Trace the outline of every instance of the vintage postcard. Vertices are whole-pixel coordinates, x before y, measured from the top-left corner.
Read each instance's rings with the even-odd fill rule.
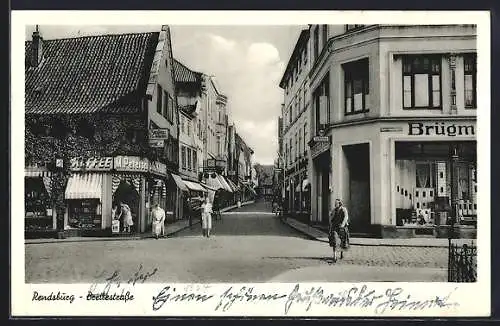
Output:
[[[11,316],[477,316],[490,316],[490,192],[489,188],[490,32],[489,12],[334,12],[178,12],[160,11],[142,12],[14,11],[12,15],[11,162]]]

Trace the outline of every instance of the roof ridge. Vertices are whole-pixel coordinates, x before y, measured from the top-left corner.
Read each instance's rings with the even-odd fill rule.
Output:
[[[96,38],[101,37],[113,37],[113,36],[117,37],[121,36],[138,35],[145,35],[150,34],[159,33],[159,31],[152,31],[148,32],[140,32],[118,33],[99,34],[91,35],[77,36],[71,37],[53,38],[49,38],[47,39],[42,36],[44,35],[41,35],[44,41],[48,42],[50,41],[67,40],[82,39],[96,37]],[[25,40],[25,42],[32,42],[32,40]]]

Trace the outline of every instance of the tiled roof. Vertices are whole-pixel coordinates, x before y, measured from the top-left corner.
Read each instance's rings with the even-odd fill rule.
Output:
[[[130,34],[94,36],[51,40],[43,40],[43,47],[44,59],[38,67],[30,67],[29,61],[31,41],[25,43],[26,66],[25,71],[25,112],[35,114],[113,112],[138,112],[140,107],[138,93],[144,91],[148,80],[154,53],[157,44],[159,32]]]
[[[180,62],[178,60],[174,59],[174,68],[175,80],[176,82],[189,83],[197,83],[201,82],[201,73],[193,71]]]

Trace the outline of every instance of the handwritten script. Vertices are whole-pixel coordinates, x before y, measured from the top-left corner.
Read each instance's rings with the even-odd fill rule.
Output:
[[[355,286],[336,292],[329,292],[321,286],[303,286],[296,284],[289,293],[261,292],[250,286],[230,286],[221,293],[211,293],[209,288],[195,290],[183,290],[174,286],[164,286],[152,299],[152,309],[156,311],[166,307],[170,303],[212,304],[214,311],[228,312],[236,304],[256,304],[277,302],[283,305],[283,312],[286,316],[292,309],[302,309],[307,313],[315,306],[321,306],[329,308],[358,308],[370,310],[377,314],[382,314],[394,311],[420,311],[437,308],[445,309],[459,304],[450,300],[454,291],[442,296],[434,295],[424,299],[413,297],[412,294],[399,287],[388,288],[383,291],[371,289],[365,285],[359,287]]]
[[[115,270],[110,274],[106,275],[105,271],[98,276],[98,279],[104,280],[104,284],[94,283],[89,288],[86,298],[88,300],[98,301],[103,300],[122,301],[126,302],[134,300],[135,298],[131,291],[130,286],[134,287],[138,283],[144,283],[158,272],[158,268],[154,268],[149,271],[144,271],[142,264],[138,268],[138,270],[129,277],[123,278],[119,270]],[[123,282],[126,286],[122,286]]]

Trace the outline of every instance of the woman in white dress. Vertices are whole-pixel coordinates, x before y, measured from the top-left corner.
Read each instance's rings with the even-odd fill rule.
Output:
[[[120,215],[119,218],[123,216],[123,220],[124,226],[125,231],[130,233],[131,231],[131,226],[133,226],[134,225],[130,207],[126,204],[124,203],[120,203],[121,209]]]
[[[212,226],[212,215],[211,217],[212,211],[212,205],[208,196],[207,195],[204,202],[201,206],[202,212],[202,222],[203,236],[210,237],[210,233]]]

